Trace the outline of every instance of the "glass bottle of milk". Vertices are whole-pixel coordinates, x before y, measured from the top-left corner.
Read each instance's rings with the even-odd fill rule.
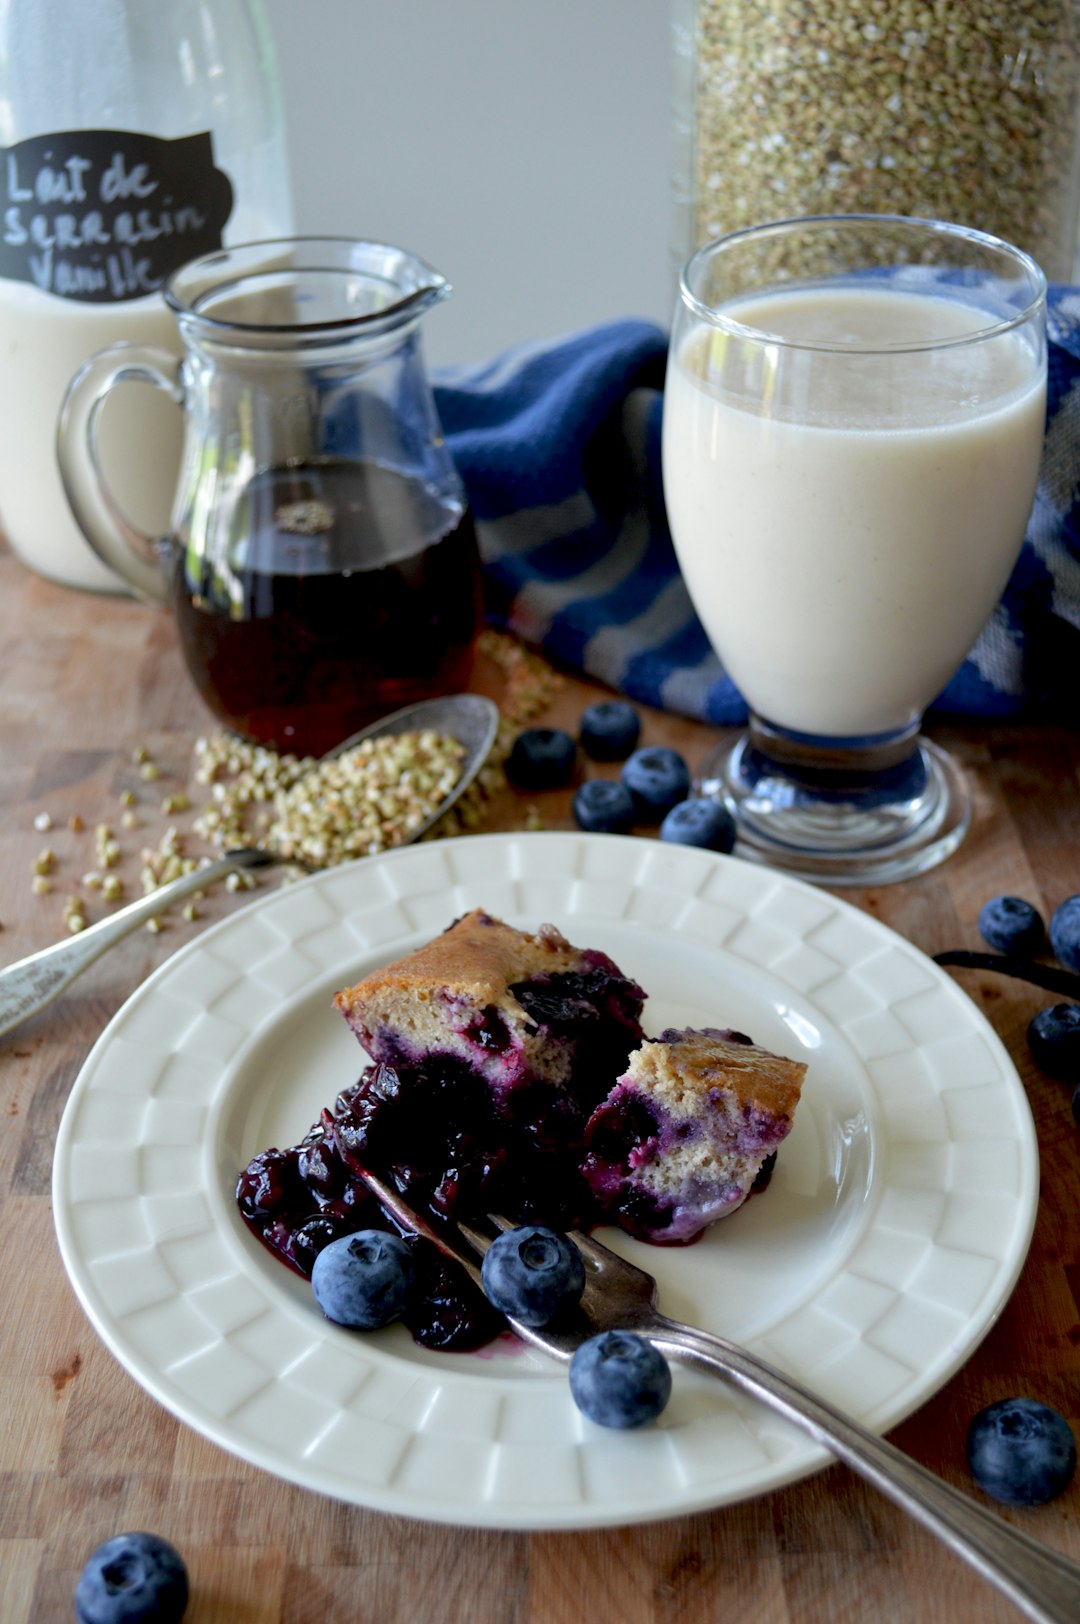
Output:
[[[58,412],[69,381],[91,354],[116,341],[135,340],[180,352],[179,339],[160,292],[166,279],[181,264],[218,246],[291,234],[292,213],[280,92],[274,49],[260,0],[8,0],[0,9],[0,529],[21,561],[54,581],[89,590],[121,591],[124,585],[95,555],[75,524],[61,484],[54,450]],[[165,396],[148,386],[118,391],[101,415],[100,452],[111,487],[128,516],[145,532],[166,534],[180,455],[181,414]]]

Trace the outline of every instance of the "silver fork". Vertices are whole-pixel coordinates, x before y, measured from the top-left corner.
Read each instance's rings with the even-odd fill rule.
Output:
[[[510,1320],[519,1337],[565,1363],[586,1338],[608,1329],[628,1329],[643,1335],[667,1356],[729,1380],[804,1431],[950,1547],[1037,1624],[1077,1624],[1080,1619],[1080,1566],[1008,1524],[779,1370],[736,1343],[668,1318],[656,1307],[657,1285],[653,1277],[580,1230],[569,1232],[585,1261],[586,1283],[580,1309],[557,1326],[538,1329]],[[429,1239],[445,1254],[457,1260],[481,1289],[480,1261],[494,1237],[469,1223],[437,1229],[404,1202],[398,1192],[372,1173],[363,1174],[366,1183],[401,1228]],[[492,1227],[504,1231],[516,1227],[503,1218],[491,1216]]]

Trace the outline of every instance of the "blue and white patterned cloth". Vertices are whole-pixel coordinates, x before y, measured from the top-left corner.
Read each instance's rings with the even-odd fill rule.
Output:
[[[655,324],[625,319],[553,341],[519,346],[487,364],[437,371],[434,391],[444,431],[470,496],[484,559],[489,618],[552,656],[640,702],[717,724],[743,721],[746,704],[710,648],[680,576],[666,521],[660,471],[660,424],[667,335]],[[1055,286],[1049,296],[1050,367],[1047,425],[1038,492],[1022,552],[1001,601],[967,660],[937,701],[938,711],[973,716],[1076,714],[1080,706],[1080,289]]]

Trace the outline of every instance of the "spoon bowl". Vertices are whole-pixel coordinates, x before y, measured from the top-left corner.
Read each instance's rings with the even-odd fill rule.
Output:
[[[51,1003],[71,982],[117,942],[183,897],[213,884],[239,869],[252,871],[282,864],[311,871],[314,865],[259,846],[237,848],[160,887],[78,934],[22,959],[0,971],[0,1037]],[[491,700],[475,694],[456,694],[407,706],[348,737],[322,759],[336,759],[365,740],[427,729],[456,739],[465,750],[460,773],[451,790],[419,825],[408,832],[398,844],[407,845],[422,837],[446,814],[475,779],[491,751],[499,725],[499,710]]]

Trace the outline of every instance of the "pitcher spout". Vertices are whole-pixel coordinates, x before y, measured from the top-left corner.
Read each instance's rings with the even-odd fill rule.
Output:
[[[428,308],[451,294],[449,280],[420,257],[404,249],[380,242],[339,238],[305,238],[253,242],[210,254],[181,268],[166,284],[165,299],[184,331],[241,345],[293,338],[382,336],[415,324]]]

